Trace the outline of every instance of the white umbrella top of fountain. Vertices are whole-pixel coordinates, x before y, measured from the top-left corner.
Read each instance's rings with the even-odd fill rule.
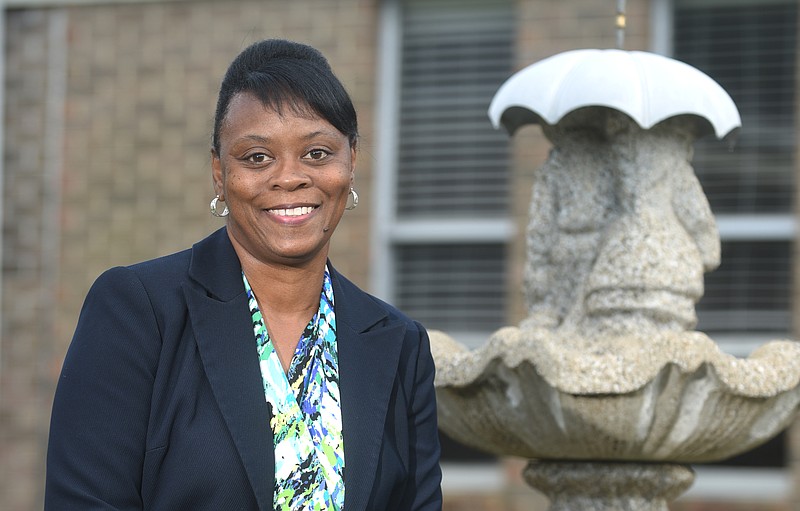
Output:
[[[553,126],[569,113],[584,107],[605,107],[620,111],[630,117],[642,128],[648,129],[669,118],[684,115],[695,116],[698,120],[698,137],[712,132],[721,139],[741,126],[741,120],[734,102],[724,89],[706,74],[685,63],[653,53],[610,49],[581,49],[561,53],[532,64],[511,76],[500,88],[490,104],[489,116],[496,129],[501,125],[511,134],[525,124],[547,123]]]

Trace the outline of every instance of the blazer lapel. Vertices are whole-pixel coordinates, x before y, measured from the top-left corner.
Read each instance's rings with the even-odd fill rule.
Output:
[[[345,509],[365,509],[371,495],[381,448],[386,418],[406,328],[403,323],[386,321],[387,313],[364,293],[331,269],[334,291],[337,331],[344,450],[345,454]]]
[[[273,440],[270,425],[270,411],[265,400],[248,303],[241,277],[241,266],[224,228],[194,246],[189,274],[194,281],[186,284],[184,290],[193,329],[202,361],[213,392],[239,453],[261,510],[271,510],[273,505],[274,457]]]

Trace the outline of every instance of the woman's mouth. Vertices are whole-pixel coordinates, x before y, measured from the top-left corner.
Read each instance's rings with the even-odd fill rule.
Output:
[[[305,215],[309,214],[319,206],[298,206],[300,207],[288,208],[278,208],[266,210],[271,214],[276,216],[285,217],[296,217]]]

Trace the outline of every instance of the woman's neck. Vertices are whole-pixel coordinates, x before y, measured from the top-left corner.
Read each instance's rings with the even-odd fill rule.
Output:
[[[327,258],[322,258],[305,264],[294,266],[278,264],[268,264],[241,252],[239,256],[243,271],[255,297],[270,338],[284,370],[288,370],[298,342],[303,331],[318,310],[324,275],[324,270]]]
[[[279,314],[289,314],[303,312],[318,308],[320,294],[322,287],[325,263],[304,266],[300,267],[278,266],[242,261],[242,267],[245,275],[261,307]]]

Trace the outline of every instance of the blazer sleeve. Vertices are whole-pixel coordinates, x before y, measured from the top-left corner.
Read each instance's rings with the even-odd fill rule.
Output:
[[[141,481],[153,382],[160,352],[161,339],[156,318],[145,288],[131,269],[115,268],[101,275],[88,293],[60,375],[53,406],[47,457],[45,497],[45,511],[55,511],[67,509],[96,510],[142,510]]]
[[[440,511],[442,507],[440,449],[437,421],[437,409],[434,385],[435,369],[430,349],[430,343],[427,332],[420,324],[415,322],[420,336],[419,350],[416,362],[414,384],[411,400],[409,422],[411,446],[410,468],[413,475],[413,487],[405,494],[409,503],[408,509],[415,511]]]

